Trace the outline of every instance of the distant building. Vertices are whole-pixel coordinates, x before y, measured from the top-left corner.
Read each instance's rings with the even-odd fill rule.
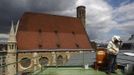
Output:
[[[20,20],[17,24],[15,28],[13,22],[12,25],[9,35],[7,53],[7,59],[6,63],[8,64],[10,63],[19,62],[18,64],[14,64],[7,66],[7,74],[5,75],[14,75],[18,72],[22,72],[22,74],[25,74],[36,70],[42,66],[46,65],[47,66],[63,65],[70,59],[70,55],[71,56],[74,54],[80,53],[84,51],[91,51],[92,49],[90,41],[88,36],[85,30],[85,7],[83,6],[79,6],[77,9],[77,17],[71,17],[54,15],[38,13],[28,12],[24,13]]]
[[[134,50],[134,34],[132,35],[131,36],[128,40],[129,41],[124,41],[122,46],[122,50]]]
[[[0,75],[6,75],[6,69],[5,64],[6,66],[6,62],[7,48],[7,38],[0,38]]]
[[[98,49],[97,48],[97,43],[95,41],[91,41],[91,45],[94,50]]]
[[[100,47],[107,48],[107,43],[97,43],[97,47]]]

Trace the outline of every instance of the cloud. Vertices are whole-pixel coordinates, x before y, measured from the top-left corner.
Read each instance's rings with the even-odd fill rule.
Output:
[[[19,18],[20,20],[20,18],[24,12],[28,11],[37,12],[53,12],[58,11],[63,11],[71,8],[74,7],[74,6],[76,2],[76,0],[10,0],[12,1],[6,0],[0,0],[0,11],[1,9],[0,16],[0,28],[1,28],[0,32],[8,32],[8,31],[10,28],[10,24],[11,20],[14,20],[16,22]],[[59,13],[61,12],[57,12]]]
[[[132,4],[128,4],[120,7],[115,10],[114,12],[115,16],[114,14],[114,20],[117,21],[118,25],[118,29],[123,30],[121,31],[125,31],[130,34],[134,34],[134,3],[130,3]]]
[[[6,43],[8,39],[9,35],[7,34],[0,34],[0,43]]]
[[[48,13],[59,15],[69,16],[73,16],[73,18],[76,14],[76,7],[80,5],[82,5],[86,6],[86,29],[91,40],[104,41],[110,40],[112,36],[118,33],[118,31],[120,32],[119,36],[125,37],[131,34],[134,34],[133,26],[134,22],[134,3],[129,3],[129,0],[126,1],[120,4],[120,6],[116,8],[113,8],[109,3],[108,5],[107,0],[11,0],[13,1],[5,0],[1,0],[0,3],[0,11],[1,9],[0,16],[0,28],[1,28],[0,32],[6,32],[10,30],[10,22],[12,19],[16,21],[19,19],[24,12],[29,11],[35,12]],[[117,31],[113,34],[115,27]],[[2,6],[7,6],[5,7]]]
[[[107,38],[107,33],[114,27],[110,27],[114,24],[115,24],[117,23],[113,21],[112,18],[112,10],[113,10],[111,6],[109,5],[108,4],[105,0],[85,0],[81,3],[83,4],[79,4],[82,2],[78,2],[78,5],[84,5],[86,6],[87,16],[86,15],[87,19],[87,26],[86,24],[87,28],[87,31],[89,35],[89,37],[93,40],[102,41],[106,41],[108,37]]]
[[[133,8],[134,8],[133,4],[127,3],[130,1],[126,1],[122,3],[121,3],[120,7],[116,8],[114,8],[109,4],[108,4],[106,0],[77,0],[76,5],[74,5],[76,6],[66,10],[53,12],[54,13],[60,15],[74,16],[76,12],[75,13],[75,8],[76,7],[80,5],[82,5],[86,6],[86,29],[88,33],[91,40],[101,41],[106,42],[108,40],[110,40],[113,35],[120,35],[123,39],[127,39],[129,38],[125,36],[130,36],[130,34],[134,34],[133,31],[134,28],[133,23],[133,19],[134,21],[133,16],[134,16],[133,12]],[[117,31],[116,32],[114,31],[115,27]],[[114,32],[114,34],[112,33],[110,32]],[[120,21],[120,22],[118,21],[119,19]],[[126,13],[127,11],[127,15]],[[131,23],[130,21],[131,19]]]
[[[1,33],[0,36],[0,38],[8,38],[9,36],[10,35],[6,34]]]
[[[93,40],[107,42],[105,41],[110,40],[113,35],[119,35],[124,39],[126,40],[126,38],[129,38],[125,36],[130,36],[130,34],[134,34],[134,24],[133,26],[134,22],[134,3],[128,4],[128,1],[124,2],[119,6],[121,7],[115,8],[114,8],[105,1],[107,0],[83,0],[82,2],[78,2],[78,5],[80,5],[84,4],[86,6],[87,10],[87,30],[90,38]],[[80,1],[82,0],[78,0]],[[114,30],[115,29],[117,30]],[[112,33],[113,32],[115,33]]]

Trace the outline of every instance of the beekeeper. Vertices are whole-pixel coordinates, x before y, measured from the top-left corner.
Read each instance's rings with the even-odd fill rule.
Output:
[[[119,48],[120,48],[122,42],[120,38],[121,37],[116,35],[114,36],[113,36],[111,41],[108,43],[107,48],[107,52],[108,56],[107,54],[108,61],[107,59],[108,63],[107,69],[106,73],[110,74],[111,73],[116,73],[115,70],[116,62],[116,58],[119,52]]]

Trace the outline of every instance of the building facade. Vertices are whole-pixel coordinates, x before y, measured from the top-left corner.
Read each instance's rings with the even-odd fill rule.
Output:
[[[0,75],[6,75],[6,69],[5,64],[6,66],[6,62],[7,48],[7,38],[0,38]]]
[[[5,58],[7,59],[6,63],[8,64],[18,62],[15,64],[13,64],[9,66],[7,66],[7,75],[13,75],[18,73],[22,74],[26,74],[37,70],[45,66],[63,66],[69,60],[72,55],[83,52],[84,51],[91,51],[92,49],[89,38],[85,30],[85,12],[86,14],[85,7],[83,6],[79,6],[77,9],[77,17],[71,17],[55,15],[41,13],[27,12],[23,14],[20,20],[17,24],[15,28],[13,22],[12,25],[9,36],[8,43],[7,57]]]
[[[121,49],[124,50],[134,50],[134,34],[132,35],[131,36],[127,41],[124,41]]]
[[[6,72],[7,68],[5,67],[6,63],[6,58],[7,52],[3,51],[2,51],[0,53],[0,74],[2,75],[6,75]]]

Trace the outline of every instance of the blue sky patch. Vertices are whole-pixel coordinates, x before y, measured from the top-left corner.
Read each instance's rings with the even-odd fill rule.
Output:
[[[114,8],[121,7],[119,6],[124,5],[134,2],[134,0],[107,0],[108,4],[109,4]]]

